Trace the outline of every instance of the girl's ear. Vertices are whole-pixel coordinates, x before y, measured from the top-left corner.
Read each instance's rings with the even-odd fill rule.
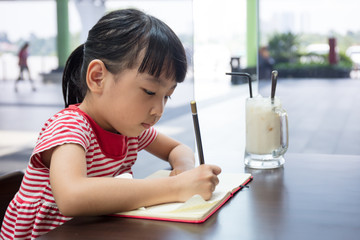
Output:
[[[97,93],[101,93],[103,89],[105,80],[105,76],[107,72],[107,70],[104,64],[101,60],[97,59],[94,59],[89,63],[87,71],[86,79],[87,85],[90,91],[90,92]]]

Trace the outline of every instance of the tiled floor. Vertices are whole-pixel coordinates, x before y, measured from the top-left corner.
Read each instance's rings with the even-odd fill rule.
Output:
[[[299,153],[318,153],[360,155],[360,79],[279,79],[276,94],[280,97],[289,116],[290,143],[288,152]],[[19,93],[15,94],[12,81],[0,81],[0,175],[8,171],[25,168],[39,130],[46,119],[63,107],[60,85],[43,85],[39,83],[37,92],[32,92],[25,82],[19,87]],[[190,146],[194,146],[192,122],[188,100],[192,92],[192,84],[185,84],[169,105],[165,115],[159,124],[159,128],[174,137]],[[243,98],[247,93],[247,85],[232,86],[227,83],[208,83],[204,87],[196,91],[196,95],[202,115],[199,116],[202,121],[212,125],[211,121],[213,113],[207,114],[205,108],[218,106],[219,110],[230,107],[232,111],[237,111],[234,105],[238,104],[242,105]],[[259,92],[266,97],[270,94],[269,82],[261,81],[259,85]],[[226,124],[226,116],[220,120]],[[220,127],[221,132],[221,124],[213,124]],[[182,99],[180,95],[187,95]]]

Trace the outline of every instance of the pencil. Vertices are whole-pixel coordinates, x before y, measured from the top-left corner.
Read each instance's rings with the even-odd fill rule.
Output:
[[[197,146],[198,153],[200,165],[205,163],[204,160],[203,150],[202,146],[201,137],[199,123],[197,112],[196,102],[194,100],[190,102],[193,119],[195,134]]]

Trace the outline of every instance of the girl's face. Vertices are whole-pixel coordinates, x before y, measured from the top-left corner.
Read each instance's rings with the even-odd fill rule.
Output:
[[[161,117],[166,103],[168,99],[173,93],[177,85],[176,81],[172,79],[166,79],[162,74],[158,79],[146,73],[138,73],[137,68],[126,70],[117,75],[110,74],[104,86],[104,91],[100,98],[102,103],[98,110],[100,114],[97,114],[98,118],[94,120],[102,127],[106,130],[120,133],[126,136],[139,136],[144,130],[149,128],[155,124]]]

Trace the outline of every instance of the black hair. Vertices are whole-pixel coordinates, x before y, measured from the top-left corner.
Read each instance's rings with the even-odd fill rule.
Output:
[[[22,51],[28,47],[29,46],[29,42],[25,42],[20,49],[20,51]]]
[[[173,79],[177,82],[184,81],[187,70],[187,64],[185,51],[181,42],[174,32],[162,21],[154,17],[135,9],[124,9],[110,12],[102,17],[93,27],[89,32],[86,42],[78,47],[72,52],[67,61],[64,69],[62,83],[65,106],[82,102],[88,89],[86,82],[86,74],[88,65],[92,60],[97,59],[102,60],[107,70],[112,73],[116,74],[126,69],[134,68],[139,62],[140,51],[144,51],[144,56],[138,69],[139,73],[147,73],[158,78],[164,72],[165,76]]]

